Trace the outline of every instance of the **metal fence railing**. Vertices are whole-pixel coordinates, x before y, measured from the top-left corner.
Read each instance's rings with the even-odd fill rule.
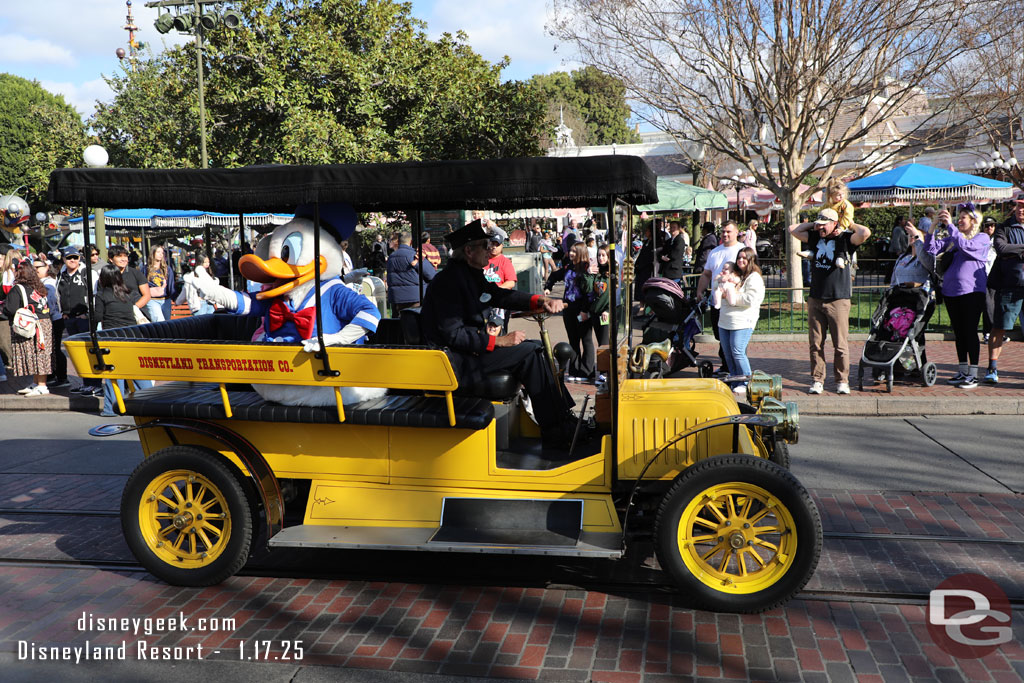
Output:
[[[794,288],[768,288],[754,333],[777,334],[807,332],[807,307],[806,300],[810,290],[804,289],[801,303],[792,303]],[[866,333],[870,331],[871,318],[886,287],[870,286],[855,286],[852,293],[849,329],[851,333]],[[949,332],[951,329],[945,307],[938,305],[935,309],[925,332]]]

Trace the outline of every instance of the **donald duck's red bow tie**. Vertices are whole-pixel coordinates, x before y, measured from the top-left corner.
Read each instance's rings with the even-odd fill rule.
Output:
[[[314,328],[315,308],[311,307],[293,313],[283,301],[277,301],[270,308],[268,312],[269,322],[269,331],[273,332],[281,328],[286,322],[290,321],[294,323],[302,339],[310,339]]]

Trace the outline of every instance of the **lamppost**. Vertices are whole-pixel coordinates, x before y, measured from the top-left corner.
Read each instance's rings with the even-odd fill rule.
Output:
[[[94,208],[95,220],[95,242],[99,255],[100,263],[106,261],[107,255],[104,216],[103,208]],[[83,159],[86,165],[91,168],[101,168],[106,166],[109,159],[108,153],[102,146],[96,144],[86,147],[83,153]],[[88,221],[88,216],[83,216],[83,221]],[[89,259],[88,254],[84,258]]]
[[[728,178],[722,178],[719,184],[725,187],[731,187],[735,188],[736,194],[736,204],[737,212],[736,221],[738,226],[742,219],[742,213],[740,207],[740,192],[743,187],[756,187],[755,178],[751,176],[742,177],[743,169],[736,169],[732,176]]]
[[[240,25],[242,17],[239,13],[231,9],[221,12],[219,8],[223,5],[223,1],[201,0],[161,0],[147,3],[147,7],[174,8],[174,15],[169,11],[159,15],[154,24],[157,31],[162,34],[168,33],[172,28],[183,34],[194,36],[196,44],[198,91],[200,122],[201,168],[208,168],[206,120],[206,114],[204,97],[203,42],[204,33],[222,25],[233,30]],[[201,14],[203,5],[215,5],[219,9]],[[192,7],[192,13],[181,11],[182,7]]]

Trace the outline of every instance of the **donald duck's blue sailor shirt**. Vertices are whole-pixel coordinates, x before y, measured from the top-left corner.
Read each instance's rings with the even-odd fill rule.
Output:
[[[376,331],[380,318],[380,314],[375,304],[367,297],[354,291],[344,284],[340,278],[334,278],[321,283],[321,306],[323,333],[327,335],[339,332],[350,323],[357,324],[372,333]],[[284,296],[268,300],[257,300],[254,295],[235,291],[238,303],[235,313],[241,315],[262,316],[266,341],[298,342],[303,339],[293,321],[285,321],[281,327],[271,332],[269,318],[269,308],[280,300],[289,311],[296,312],[315,307],[314,290],[311,288],[298,307],[293,307],[292,302]],[[362,344],[366,338],[361,338],[356,344]],[[311,337],[315,334],[315,325]]]

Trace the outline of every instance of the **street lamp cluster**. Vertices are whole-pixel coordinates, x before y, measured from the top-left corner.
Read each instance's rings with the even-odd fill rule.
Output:
[[[742,188],[756,186],[755,178],[751,175],[744,177],[742,169],[736,169],[732,176],[727,178],[720,179],[720,185],[724,187],[731,187],[735,188],[736,194],[737,222],[742,221],[742,212],[740,202],[740,192]]]
[[[1018,166],[1018,161],[1014,156],[1008,159],[1003,159],[1000,151],[994,150],[991,153],[991,160],[981,160],[975,163],[975,167],[978,171],[985,172],[983,171],[1001,170],[1008,171]]]

